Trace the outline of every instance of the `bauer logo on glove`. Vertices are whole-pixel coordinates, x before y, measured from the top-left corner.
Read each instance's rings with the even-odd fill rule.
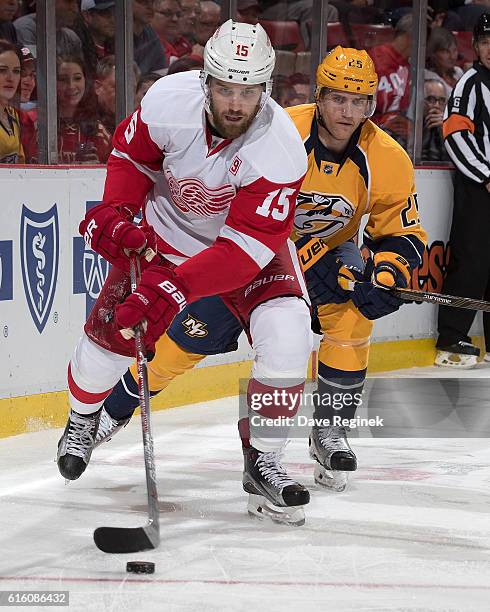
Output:
[[[186,299],[182,293],[182,292],[177,289],[168,279],[158,285],[173,298],[179,307],[179,311],[183,310],[187,304]]]
[[[136,289],[123,303],[116,306],[116,319],[119,326],[124,330],[134,327],[146,319],[147,326],[144,336],[145,342],[151,347],[168,328],[176,314],[182,310],[187,304],[187,290],[183,281],[178,277],[174,271],[164,266],[150,265],[143,273]]]

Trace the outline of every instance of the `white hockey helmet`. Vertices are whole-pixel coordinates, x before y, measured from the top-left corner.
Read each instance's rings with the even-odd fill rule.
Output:
[[[222,81],[243,84],[265,84],[267,98],[272,90],[272,74],[275,64],[275,53],[267,34],[260,24],[254,25],[236,22],[230,19],[220,26],[206,43],[204,51],[204,68],[201,74],[202,82],[207,99],[208,93],[206,85],[208,77],[211,76]]]

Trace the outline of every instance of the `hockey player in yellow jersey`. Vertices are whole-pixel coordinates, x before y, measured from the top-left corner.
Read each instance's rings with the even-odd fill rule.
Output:
[[[316,102],[287,109],[302,137],[308,154],[308,170],[298,198],[293,235],[304,271],[310,296],[317,316],[316,323],[323,336],[319,352],[319,383],[315,416],[333,422],[333,417],[352,418],[356,408],[355,401],[346,402],[334,413],[323,399],[340,392],[351,398],[362,391],[367,368],[372,320],[396,311],[402,303],[387,290],[394,285],[405,287],[410,284],[411,270],[420,263],[426,238],[418,217],[413,167],[407,154],[395,141],[369,120],[375,108],[377,77],[372,62],[365,51],[336,47],[324,60],[317,70]],[[243,327],[218,298],[206,298],[191,305],[175,318],[170,328],[157,344],[155,357],[149,364],[149,382],[153,394],[165,388],[176,376],[193,367],[206,355],[233,350]],[[310,452],[315,461],[315,476],[317,483],[340,490],[345,487],[347,472],[357,469],[356,457],[348,444],[343,426],[314,427],[310,436]],[[108,438],[129,419],[137,404],[137,371],[133,368],[126,373],[105,402],[97,435],[98,444]],[[373,252],[373,277],[366,278],[357,239],[363,215],[369,216],[363,241]],[[338,276],[358,280],[352,293],[339,285]]]
[[[407,154],[394,140],[368,119],[375,110],[377,78],[373,63],[366,51],[336,47],[325,58],[318,68],[315,103],[289,108],[289,113],[302,137],[308,154],[308,170],[301,187],[295,216],[294,237],[306,279],[310,297],[317,310],[318,328],[323,337],[319,348],[318,387],[314,417],[332,425],[325,427],[314,427],[310,436],[310,454],[315,460],[315,478],[318,483],[340,490],[346,486],[347,472],[357,469],[356,457],[347,441],[345,427],[335,424],[354,417],[366,373],[373,320],[396,311],[403,302],[386,290],[394,286],[406,287],[410,284],[411,272],[421,261],[426,239],[418,217],[413,167]],[[365,278],[364,263],[357,246],[361,217],[368,215],[363,242],[373,253],[372,276]],[[359,281],[352,293],[338,284],[339,273]],[[330,401],[334,394],[345,396],[341,407],[334,410]]]

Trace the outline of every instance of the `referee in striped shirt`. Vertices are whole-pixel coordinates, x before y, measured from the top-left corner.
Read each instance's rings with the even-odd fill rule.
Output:
[[[480,16],[473,33],[473,45],[477,58],[472,67],[461,78],[453,89],[444,114],[443,132],[446,149],[456,167],[454,186],[454,205],[450,241],[451,252],[449,265],[443,288],[444,293],[481,299],[490,300],[490,66],[490,13],[485,13]],[[472,344],[468,335],[476,311],[440,307],[438,320],[437,365],[461,367],[470,367],[476,364],[479,349]],[[484,329],[487,354],[490,362],[490,313],[483,313]]]

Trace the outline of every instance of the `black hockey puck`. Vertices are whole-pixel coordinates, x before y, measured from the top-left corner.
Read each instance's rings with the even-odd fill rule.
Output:
[[[129,572],[139,574],[153,574],[155,570],[155,565],[153,562],[135,561],[127,562],[126,571]]]

